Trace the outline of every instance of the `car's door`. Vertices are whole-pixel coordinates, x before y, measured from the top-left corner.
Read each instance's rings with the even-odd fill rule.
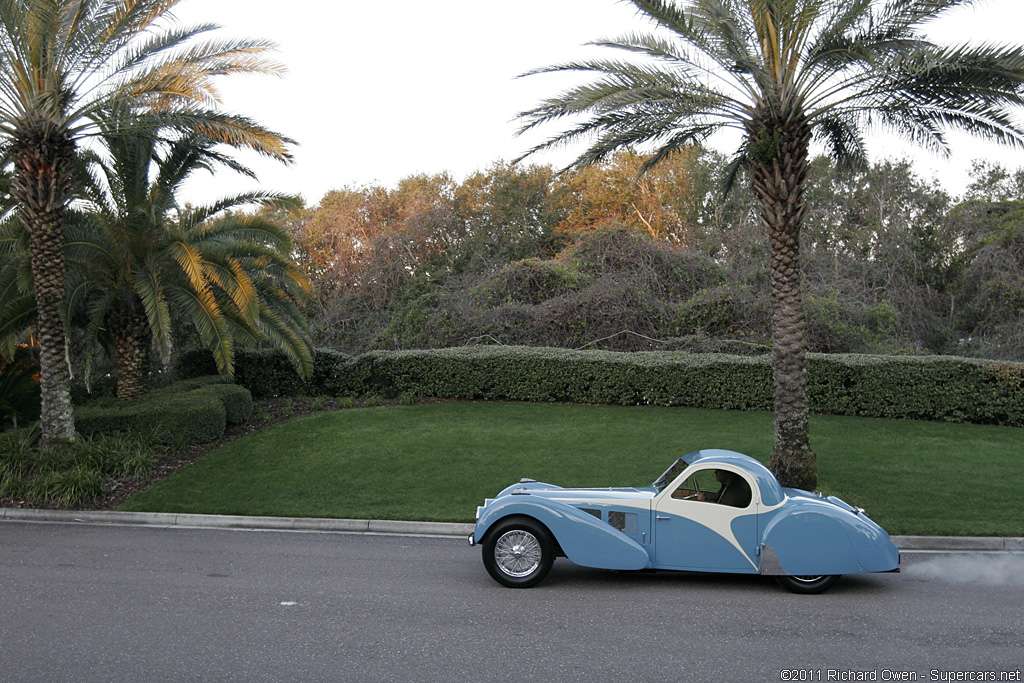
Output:
[[[693,469],[659,494],[654,501],[654,525],[655,563],[658,567],[684,570],[756,573],[759,567],[757,553],[757,490],[754,480],[740,470],[717,465]],[[740,478],[751,493],[748,503],[742,508],[714,502],[715,494],[723,487],[715,475],[716,470],[726,471]]]

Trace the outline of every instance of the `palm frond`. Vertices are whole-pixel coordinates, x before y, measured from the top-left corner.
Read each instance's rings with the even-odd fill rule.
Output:
[[[232,340],[225,318],[210,292],[198,293],[189,288],[177,287],[168,288],[169,298],[187,317],[193,324],[203,343],[213,354],[219,372],[226,376],[234,376],[234,353]]]
[[[169,283],[165,283],[160,272],[160,264],[151,254],[141,266],[133,270],[131,276],[132,290],[142,304],[159,353],[165,360],[170,357],[173,320],[168,302]]]

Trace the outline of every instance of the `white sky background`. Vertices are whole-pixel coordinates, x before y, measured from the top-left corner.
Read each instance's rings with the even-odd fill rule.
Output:
[[[330,189],[378,183],[391,187],[409,174],[449,172],[458,181],[500,159],[514,159],[545,136],[514,137],[516,115],[586,76],[540,75],[516,80],[523,72],[587,54],[614,56],[615,51],[588,52],[583,43],[636,30],[651,30],[628,5],[612,0],[387,0],[364,2],[353,0],[184,0],[175,13],[184,24],[209,22],[222,26],[219,35],[267,38],[279,44],[277,58],[288,70],[284,77],[244,76],[222,79],[223,109],[248,116],[298,142],[290,167],[251,155],[239,155],[257,171],[262,189],[301,194],[312,207]],[[868,140],[870,159],[911,156],[922,178],[937,177],[952,195],[962,191],[972,159],[986,158],[1012,169],[1024,166],[1024,153],[954,136],[953,158],[943,159],[893,140],[875,137]],[[989,0],[972,9],[961,9],[933,27],[932,38],[940,42],[1022,42],[1024,0]],[[256,187],[255,182],[223,172],[196,177],[185,190],[188,201],[203,202]],[[563,166],[583,148],[532,157],[529,161]],[[729,152],[728,142],[710,145]]]

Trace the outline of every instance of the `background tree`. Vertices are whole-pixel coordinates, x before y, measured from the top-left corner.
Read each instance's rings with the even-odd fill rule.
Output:
[[[964,201],[979,201],[996,202],[1018,200],[1024,199],[1024,168],[1019,168],[1014,171],[1007,169],[1000,164],[978,159],[973,162],[969,175],[970,179],[962,197]]]
[[[179,0],[0,0],[0,141],[6,161],[13,165],[11,191],[28,234],[40,350],[42,444],[65,443],[75,439],[66,346],[66,322],[61,315],[65,286],[65,265],[62,251],[65,216],[73,195],[79,141],[94,131],[91,115],[117,101],[131,104],[118,110],[133,118],[140,106],[159,114],[162,124],[202,133],[209,138],[251,148],[276,158],[289,159],[285,139],[243,117],[221,114],[209,106],[217,100],[214,78],[231,73],[276,73],[280,69],[263,57],[272,44],[262,41],[205,39],[212,26],[178,27],[170,12]]]
[[[934,179],[926,182],[915,174],[910,160],[884,160],[866,167],[837,168],[827,157],[813,159],[806,192],[809,208],[803,228],[804,276],[810,348],[816,351],[887,353],[897,349],[918,352],[942,352],[950,334],[945,313],[948,308],[946,263],[954,246],[943,226],[951,200]]]
[[[648,158],[630,149],[619,150],[606,161],[568,172],[560,177],[555,190],[557,203],[564,207],[564,217],[555,229],[570,233],[587,232],[608,221],[635,226],[655,239],[666,239],[678,244],[684,244],[690,239],[690,231],[697,218],[698,210],[694,182],[696,148],[689,147],[681,150],[646,173],[638,173]]]
[[[543,255],[550,256],[561,242],[552,230],[564,216],[564,207],[559,204],[554,196],[558,191],[550,166],[515,165],[500,160],[483,171],[479,171],[466,178],[455,190],[456,212],[465,225],[465,237],[449,259],[453,271],[458,274],[487,272],[510,261]]]
[[[1011,113],[1022,104],[1024,49],[991,45],[943,47],[926,40],[920,26],[968,0],[680,0],[630,0],[660,31],[653,34],[634,34],[596,44],[637,56],[626,60],[591,59],[543,68],[537,72],[577,71],[599,74],[596,80],[568,90],[525,113],[522,131],[568,118],[569,126],[531,152],[584,139],[595,140],[574,164],[577,168],[602,161],[618,150],[652,144],[656,150],[641,172],[725,128],[737,129],[744,137],[731,166],[736,173],[745,169],[759,205],[760,220],[768,234],[771,275],[773,380],[775,387],[775,443],[769,464],[784,485],[812,488],[816,485],[816,458],[809,441],[806,366],[807,337],[801,289],[800,238],[807,205],[803,194],[808,182],[810,141],[817,137],[839,161],[865,163],[864,133],[869,125],[880,126],[933,149],[949,152],[944,131],[957,128],[999,142],[1024,146],[1024,134]]]

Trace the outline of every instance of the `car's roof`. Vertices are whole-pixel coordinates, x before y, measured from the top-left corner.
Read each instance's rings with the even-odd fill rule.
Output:
[[[749,473],[756,481],[760,489],[762,504],[772,506],[782,502],[785,496],[781,486],[770,470],[759,461],[747,455],[733,451],[721,449],[703,449],[683,456],[684,461],[691,465],[697,464],[706,465],[721,464],[730,465]]]

